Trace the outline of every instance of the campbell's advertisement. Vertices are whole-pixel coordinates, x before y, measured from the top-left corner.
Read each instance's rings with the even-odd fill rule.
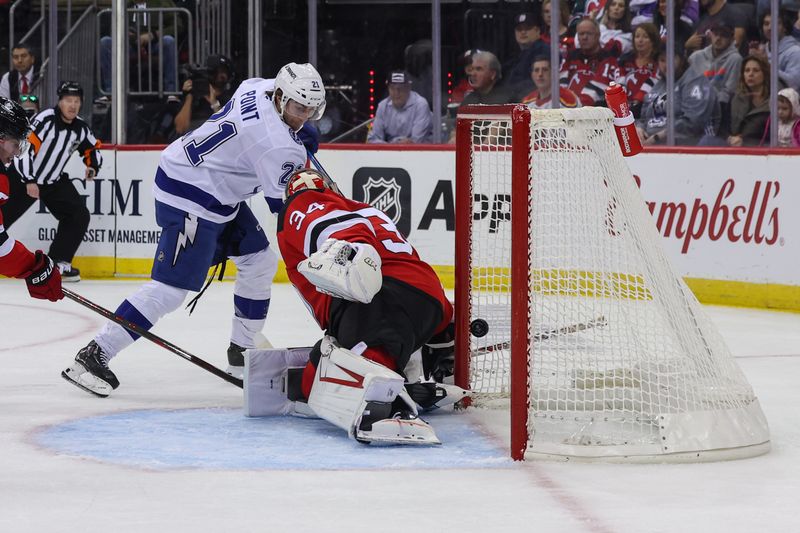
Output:
[[[800,286],[800,215],[795,207],[800,197],[800,178],[797,171],[800,156],[660,153],[642,154],[627,160],[668,254],[679,273],[685,277]],[[417,151],[411,150],[339,150],[330,148],[319,151],[318,159],[348,196],[373,204],[387,213],[424,259],[439,267],[453,266],[455,218],[455,152],[450,149]],[[105,150],[105,165],[93,183],[73,179],[93,217],[77,258],[87,258],[81,266],[92,275],[92,260],[105,257],[104,268],[95,275],[124,274],[146,274],[161,231],[155,223],[151,189],[160,151]],[[38,202],[9,232],[31,248],[48,249],[58,223]],[[509,198],[505,191],[482,196],[472,209],[497,225],[508,223]],[[249,201],[268,233],[274,236],[275,218],[257,196]],[[82,175],[81,163],[74,157],[66,169],[74,177]]]
[[[800,275],[795,266],[800,258],[800,247],[797,234],[800,218],[794,205],[800,197],[800,176],[796,175],[800,157],[781,155],[759,156],[731,155],[643,154],[628,162],[640,186],[642,194],[670,257],[680,273],[687,277],[800,285]]]

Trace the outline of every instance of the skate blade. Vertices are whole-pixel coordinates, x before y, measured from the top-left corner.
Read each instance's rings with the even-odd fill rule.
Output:
[[[113,389],[111,385],[88,372],[82,364],[76,363],[72,366],[62,371],[61,376],[68,382],[89,393],[99,397],[107,398]]]
[[[406,420],[398,419],[385,419],[374,423],[371,431],[357,431],[356,440],[365,444],[380,445],[442,445],[431,426],[421,419]]]

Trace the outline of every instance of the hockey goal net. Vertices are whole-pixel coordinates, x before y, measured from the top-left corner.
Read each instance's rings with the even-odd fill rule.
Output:
[[[456,383],[473,391],[476,406],[509,405],[511,416],[511,455],[516,459],[535,457],[644,462],[721,460],[757,455],[769,449],[769,430],[757,398],[717,330],[664,255],[656,228],[620,151],[609,110],[598,108],[535,111],[521,105],[463,107],[457,119],[456,174]]]

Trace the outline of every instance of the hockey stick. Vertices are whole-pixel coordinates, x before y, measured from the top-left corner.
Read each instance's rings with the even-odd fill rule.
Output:
[[[533,343],[549,339],[553,337],[579,332],[597,327],[603,327],[607,325],[607,320],[602,314],[596,318],[583,323],[578,323],[556,329],[535,334],[532,338]],[[500,350],[508,349],[511,345],[510,340],[479,348],[472,354],[476,355],[482,355]]]
[[[132,332],[179,356],[213,374],[238,387],[243,389],[243,381],[226,373],[226,372],[178,347],[170,342],[148,331],[140,326],[121,317],[99,305],[66,288],[62,288],[64,295],[70,299],[86,307]]]
[[[329,179],[333,181],[331,177],[324,168],[316,157],[311,151],[307,149],[307,154],[310,160],[315,168]]]

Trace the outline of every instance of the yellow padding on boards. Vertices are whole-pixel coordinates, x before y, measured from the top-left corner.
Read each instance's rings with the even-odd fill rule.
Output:
[[[646,286],[643,276],[612,272],[599,272],[579,270],[553,269],[542,269],[532,271],[532,291],[546,295],[601,297],[631,300],[652,300],[652,294]],[[473,288],[489,292],[504,292],[509,290],[510,278],[510,269],[503,267],[475,267],[472,272],[472,284]]]

